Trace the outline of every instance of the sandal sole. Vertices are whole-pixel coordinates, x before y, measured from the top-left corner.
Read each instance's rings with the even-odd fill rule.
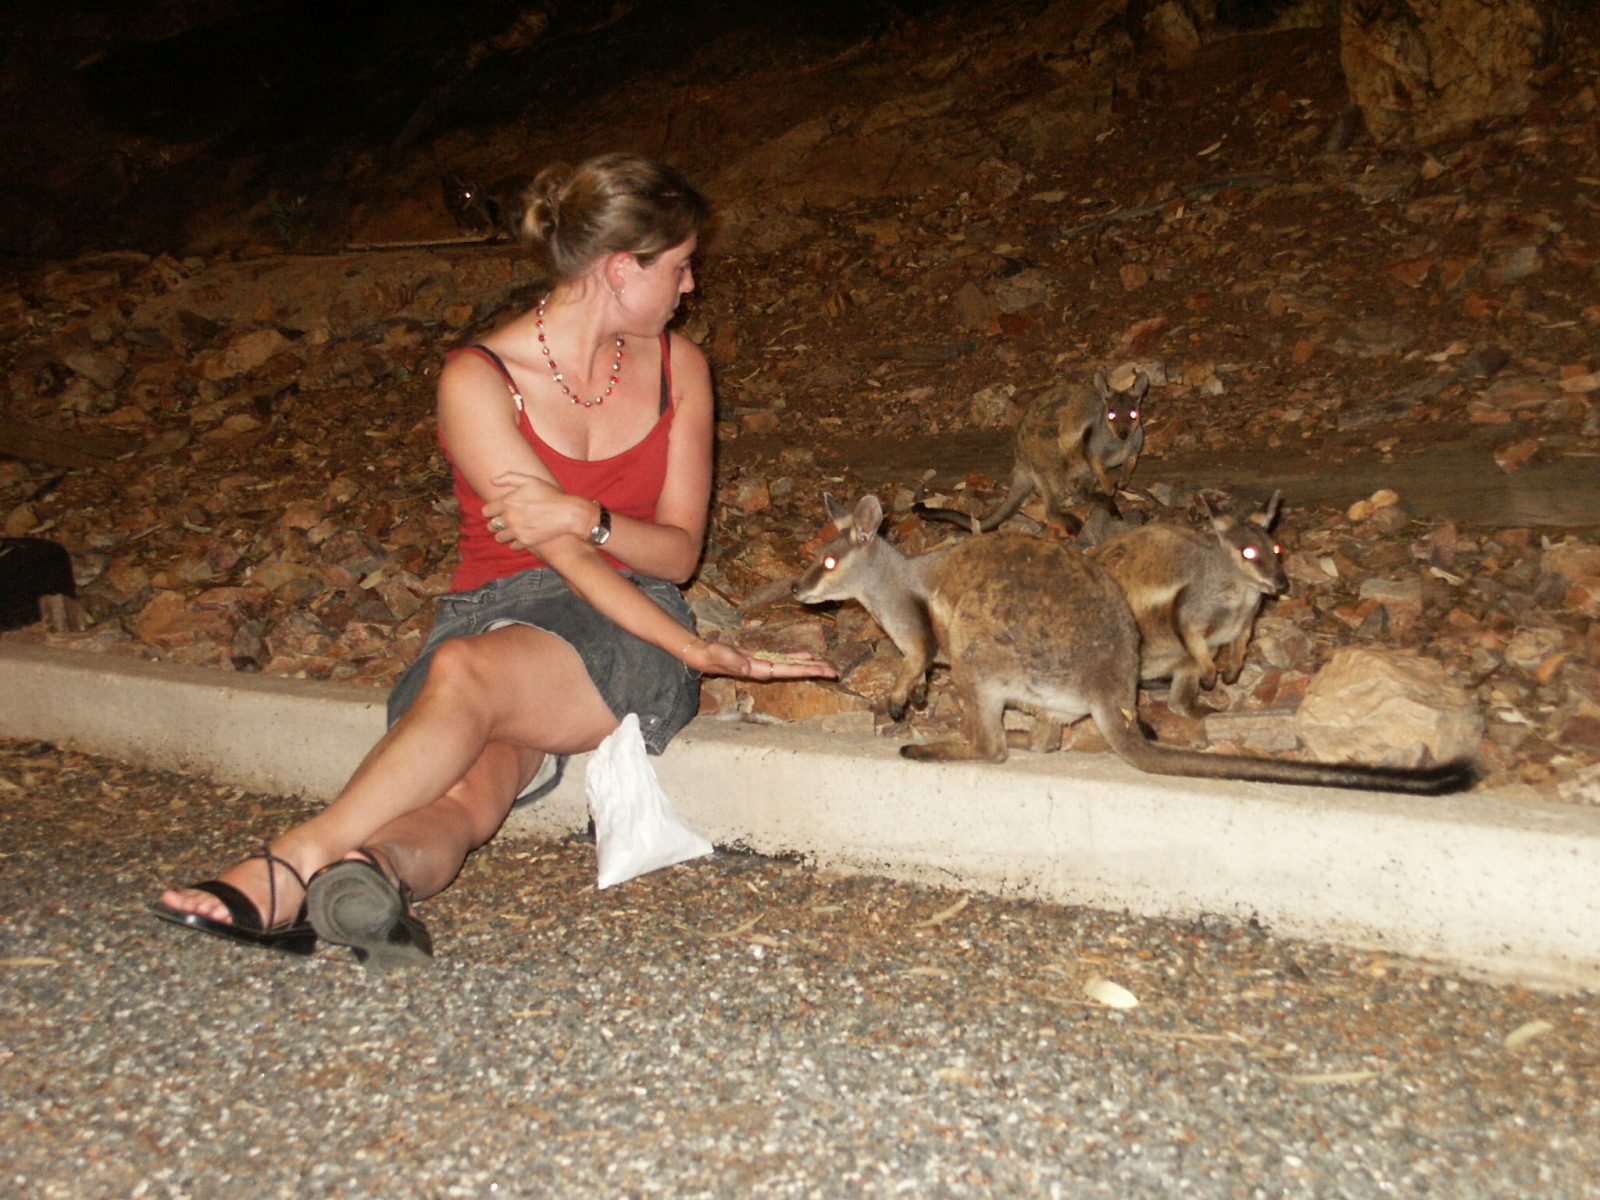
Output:
[[[307,898],[307,914],[318,935],[325,940],[350,947],[361,964],[370,972],[383,972],[417,966],[430,966],[433,962],[431,938],[421,920],[407,913],[400,894],[376,868],[361,860],[348,860],[327,868],[313,879]]]

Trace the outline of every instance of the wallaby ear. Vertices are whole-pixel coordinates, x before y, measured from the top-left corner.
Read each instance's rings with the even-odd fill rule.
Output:
[[[852,519],[850,510],[841,505],[830,493],[824,492],[823,498],[828,515],[835,528],[841,532],[849,528]]]
[[[1093,381],[1094,388],[1102,400],[1108,401],[1113,394],[1106,376],[1103,371],[1096,371]]]
[[[1281,498],[1281,490],[1275,490],[1265,508],[1251,515],[1248,520],[1266,530],[1270,530],[1275,522],[1279,513]]]
[[[1137,376],[1128,394],[1135,400],[1142,400],[1150,386],[1150,379],[1146,373],[1140,372]]]
[[[883,512],[877,496],[868,494],[859,501],[851,518],[853,523],[851,533],[852,541],[863,544],[876,536],[883,519]]]
[[[1209,500],[1204,494],[1196,494],[1203,508],[1210,520],[1214,530],[1220,535],[1232,529],[1236,524],[1236,520],[1231,514],[1218,512]]]

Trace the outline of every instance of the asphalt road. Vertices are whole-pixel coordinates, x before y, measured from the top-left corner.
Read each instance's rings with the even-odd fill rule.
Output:
[[[1163,922],[818,873],[801,864],[722,854],[596,893],[592,845],[502,840],[472,858],[457,886],[421,908],[439,944],[435,968],[370,979],[336,947],[299,962],[163,926],[142,910],[163,881],[208,874],[306,809],[306,805],[27,744],[0,742],[0,1194],[21,1197],[1009,1197],[1600,1197],[1600,998],[1473,982],[1415,962],[1282,940],[1262,929],[1217,921]],[[1088,995],[1096,979],[1120,984],[1139,1004],[1120,1010]]]

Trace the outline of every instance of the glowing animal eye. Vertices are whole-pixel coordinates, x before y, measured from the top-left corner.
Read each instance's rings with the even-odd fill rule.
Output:
[[[1273,547],[1273,551],[1275,555],[1281,555],[1282,550],[1280,545],[1275,544]]]
[[[837,565],[837,559],[833,556],[829,555],[824,557],[822,564],[825,570],[833,570]]]
[[[1108,414],[1108,419],[1113,421],[1118,418],[1118,413],[1114,411],[1110,411]]]
[[[1130,420],[1136,420],[1139,418],[1139,414],[1138,410],[1131,410],[1128,414]]]
[[[1245,547],[1241,553],[1244,558],[1252,561],[1258,557],[1258,551],[1253,547]]]

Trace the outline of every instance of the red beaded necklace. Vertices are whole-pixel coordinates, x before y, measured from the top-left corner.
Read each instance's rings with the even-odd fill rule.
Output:
[[[536,310],[536,328],[541,350],[556,382],[573,403],[589,408],[601,405],[612,393],[619,382],[620,371],[624,356],[624,338],[619,335],[616,340],[617,356],[610,373],[609,384],[605,392],[591,401],[583,400],[568,388],[556,362],[551,355],[546,341],[543,318],[548,298],[546,295],[539,300]]]

